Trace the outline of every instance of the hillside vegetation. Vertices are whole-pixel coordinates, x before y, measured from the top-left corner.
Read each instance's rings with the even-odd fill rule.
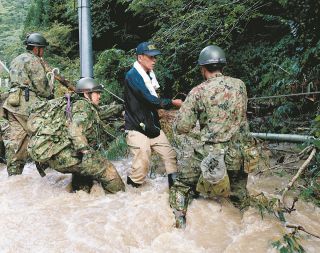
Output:
[[[242,79],[247,85],[249,97],[255,97],[305,92],[317,92],[319,88],[320,64],[320,12],[320,2],[311,0],[272,0],[219,1],[197,0],[167,0],[163,1],[153,0],[92,0],[92,16],[95,77],[105,84],[117,95],[122,96],[124,75],[134,60],[134,47],[141,41],[150,40],[155,42],[160,48],[163,54],[159,59],[156,71],[161,84],[162,96],[172,97],[179,93],[186,93],[193,87],[202,81],[197,64],[197,57],[202,48],[210,44],[216,44],[225,49],[228,63],[225,69],[226,74]],[[47,37],[51,45],[46,53],[46,57],[53,66],[59,67],[67,78],[75,80],[79,79],[78,26],[77,2],[72,0],[45,0],[15,1],[11,2],[2,0],[2,12],[6,15],[1,15],[1,36],[6,38],[5,43],[1,43],[1,57],[7,61],[22,50],[18,42],[29,31],[40,31]],[[312,122],[319,110],[319,95],[310,95],[268,100],[254,100],[249,103],[251,115],[262,115],[259,121],[251,120],[252,128],[258,131],[273,131],[285,133],[302,131],[309,134],[313,132]],[[114,99],[105,93],[103,99],[106,104]],[[26,19],[22,26],[24,15]]]
[[[21,43],[21,39],[24,25],[24,21],[29,10],[29,7],[32,1],[33,0],[16,0],[12,1],[8,0],[0,0],[0,53],[0,59],[8,65],[14,56],[16,54],[23,51],[23,46]]]

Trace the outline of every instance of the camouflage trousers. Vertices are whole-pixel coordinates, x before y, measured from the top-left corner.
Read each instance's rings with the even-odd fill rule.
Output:
[[[8,111],[7,114],[7,118],[9,123],[7,129],[5,130],[4,137],[6,153],[7,167],[7,171],[9,176],[22,174],[24,166],[27,160],[28,156],[27,150],[27,146],[29,139],[27,132],[27,116],[20,115],[12,113]]]
[[[211,197],[229,197],[232,199],[239,200],[245,197],[247,193],[246,190],[247,178],[248,174],[243,171],[243,157],[240,155],[233,155],[241,153],[236,150],[240,150],[240,146],[228,142],[224,143],[211,145],[204,145],[194,150],[194,153],[186,161],[180,161],[178,173],[178,177],[174,184],[170,189],[169,198],[170,205],[174,210],[175,213],[181,216],[186,215],[187,209],[192,197],[198,196],[200,193],[206,196],[209,192]],[[208,189],[211,187],[206,187],[203,178],[202,172],[200,166],[202,161],[209,153],[213,149],[222,149],[226,150],[224,157],[227,170],[226,179],[228,180],[224,180],[222,185],[217,185],[216,189]],[[199,192],[198,189],[204,190],[204,192]]]
[[[73,177],[72,186],[73,186],[73,190],[77,190],[81,189],[89,192],[93,184],[93,180],[98,181],[101,185],[106,193],[115,193],[119,191],[124,191],[125,187],[123,182],[116,169],[113,164],[106,159],[99,151],[93,151],[85,155],[81,158],[74,156],[74,152],[71,148],[66,148],[53,157],[48,161],[48,165],[52,168],[62,173],[72,173]]]

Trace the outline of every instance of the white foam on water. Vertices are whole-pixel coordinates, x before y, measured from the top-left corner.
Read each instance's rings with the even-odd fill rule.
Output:
[[[110,252],[145,253],[149,252],[162,253],[175,252],[173,253],[232,252],[254,253],[277,252],[269,245],[273,240],[278,239],[284,231],[282,225],[274,218],[268,215],[262,220],[258,212],[252,208],[242,214],[228,202],[219,203],[215,201],[201,198],[195,200],[190,204],[187,216],[187,226],[185,230],[174,229],[174,217],[168,203],[168,191],[167,178],[159,175],[154,179],[147,178],[146,183],[142,187],[137,189],[126,185],[126,191],[112,195],[105,195],[99,184],[95,184],[90,195],[82,191],[70,193],[71,175],[58,173],[52,170],[46,170],[47,176],[42,179],[38,174],[33,164],[28,164],[22,175],[9,177],[4,166],[0,167],[0,252],[5,253],[46,252],[44,253],[71,252],[84,253],[97,252],[106,253]],[[298,203],[297,212],[293,212],[288,219],[292,223],[301,225],[315,233],[320,233],[320,214],[319,209],[310,204]],[[307,252],[320,252],[320,240],[306,235],[302,243]],[[114,162],[124,181],[130,165],[130,160],[126,159],[121,161]],[[251,183],[252,187],[263,187],[263,180],[255,184]],[[270,187],[270,181],[266,181],[267,188]]]

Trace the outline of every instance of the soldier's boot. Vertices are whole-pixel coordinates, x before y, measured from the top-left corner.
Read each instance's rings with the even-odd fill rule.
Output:
[[[176,180],[178,176],[179,175],[175,172],[173,173],[168,174],[168,182],[169,190],[174,184],[174,183]]]
[[[23,164],[18,161],[14,162],[12,162],[7,164],[7,168],[8,176],[19,175],[21,175],[23,171],[24,166],[24,162]]]
[[[44,163],[35,162],[35,163],[37,170],[41,177],[45,177],[46,175],[45,171],[48,167],[48,164]]]
[[[176,220],[175,227],[181,229],[185,229],[186,227],[186,218],[185,214],[181,211],[175,210],[175,209],[173,210],[175,217],[175,222]]]
[[[127,184],[132,186],[136,188],[140,187],[142,185],[137,183],[135,183],[128,175],[127,178]]]
[[[248,192],[246,187],[247,185],[248,174],[242,171],[228,171],[228,173],[230,181],[231,192],[229,197],[234,206],[239,207],[240,207],[242,202],[245,200],[248,195]]]
[[[88,176],[78,175],[80,174],[73,173],[72,176],[72,181],[71,186],[72,184],[72,189],[74,192],[77,191],[82,190],[88,193],[90,193],[90,191],[93,185],[93,181],[92,177]]]
[[[101,175],[98,180],[101,184],[105,192],[105,193],[109,194],[110,193],[116,193],[120,191],[125,191],[125,186],[121,178],[113,164],[107,160],[105,162],[105,169],[101,174]]]
[[[6,157],[0,157],[0,163],[7,164],[7,162],[5,158]]]
[[[6,164],[5,153],[5,148],[3,140],[0,140],[0,163],[2,163]]]
[[[124,184],[121,178],[113,164],[106,159],[100,152],[89,153],[84,155],[81,165],[80,169],[82,169],[82,175],[90,176],[93,179],[98,181],[101,185],[106,193],[114,193],[125,190]]]

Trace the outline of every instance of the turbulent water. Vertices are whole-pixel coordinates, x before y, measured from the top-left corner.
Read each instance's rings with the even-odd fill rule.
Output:
[[[25,168],[23,175],[8,178],[4,165],[0,169],[0,253],[44,252],[48,253],[67,252],[81,252],[85,253],[96,252],[126,252],[130,253],[141,252],[194,252],[198,253],[205,252],[241,252],[245,253],[276,252],[271,246],[271,242],[278,239],[285,231],[282,225],[272,216],[267,216],[262,220],[257,211],[250,209],[242,214],[229,203],[218,203],[212,200],[200,199],[194,200],[189,207],[187,218],[187,227],[184,231],[174,228],[174,218],[168,203],[168,197],[167,178],[158,174],[154,179],[148,178],[144,186],[138,189],[127,186],[126,192],[113,195],[105,195],[101,187],[95,184],[90,195],[82,191],[69,194],[71,177],[69,174],[62,174],[49,170],[46,177],[40,178],[33,164],[28,164]],[[320,235],[320,210],[309,204],[298,202],[297,211],[288,216],[289,223],[302,225],[306,230]],[[286,183],[277,178],[255,178],[251,177],[249,181],[249,188],[253,191],[274,191],[275,187],[281,187]],[[302,244],[307,252],[320,252],[320,240],[303,234]],[[124,180],[131,161],[130,160],[114,162]]]

